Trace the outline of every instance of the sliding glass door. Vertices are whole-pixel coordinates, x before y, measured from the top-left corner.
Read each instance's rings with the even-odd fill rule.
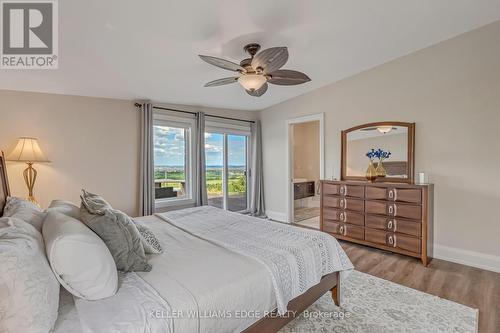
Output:
[[[227,210],[239,212],[248,210],[248,135],[214,131],[205,133],[206,176],[206,181],[209,205]]]
[[[247,173],[247,137],[242,135],[227,135],[227,180],[227,209],[231,211],[243,211],[247,210],[248,195],[247,194],[247,184],[248,180]]]
[[[205,133],[205,148],[206,170],[206,184],[208,196],[208,201],[209,205],[220,208],[224,208],[224,195],[223,190],[224,176],[223,178],[224,170],[224,134],[214,133]]]

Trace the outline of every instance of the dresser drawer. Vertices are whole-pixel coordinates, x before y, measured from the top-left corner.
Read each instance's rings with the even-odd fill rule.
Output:
[[[339,228],[341,224],[341,223],[330,220],[325,220],[324,218],[323,222],[323,226],[322,231],[335,234],[339,234]]]
[[[359,225],[363,226],[365,217],[363,213],[351,211],[347,211],[339,209],[327,208],[325,207],[323,210],[323,218],[326,219],[343,222],[346,223]]]
[[[369,228],[377,229],[401,233],[419,237],[421,236],[421,222],[408,220],[404,219],[384,216],[367,214],[365,218],[365,226]]]
[[[323,182],[322,189],[322,194],[327,195],[339,195],[340,193],[340,186],[342,186],[338,184],[324,183]]]
[[[341,196],[348,197],[360,198],[364,198],[365,189],[364,186],[353,185],[349,185],[343,184],[345,185],[341,185],[339,189],[339,193]]]
[[[367,186],[365,192],[365,196],[367,199],[378,200],[387,200],[392,201],[413,203],[420,204],[422,200],[422,192],[420,189],[410,188],[384,187],[374,186]]]
[[[323,206],[328,207],[340,208],[348,210],[363,212],[364,210],[364,201],[361,199],[346,198],[342,197],[332,196],[326,196],[326,194],[323,198]]]
[[[326,221],[328,222],[329,227],[326,228],[332,228],[337,231],[331,233],[333,233],[346,237],[359,240],[364,240],[364,229],[363,227],[355,226],[350,224],[342,223],[335,223]],[[328,231],[325,228],[325,220],[324,223],[324,231]],[[335,224],[335,227],[333,227],[333,224]]]
[[[389,215],[390,216],[403,217],[416,220],[421,220],[422,216],[422,207],[417,205],[413,205],[400,203],[382,202],[374,201],[365,201],[365,212],[371,214]]]
[[[365,240],[369,242],[380,244],[390,247],[398,248],[404,250],[416,253],[421,253],[421,239],[396,233],[377,230],[366,228],[365,231]]]

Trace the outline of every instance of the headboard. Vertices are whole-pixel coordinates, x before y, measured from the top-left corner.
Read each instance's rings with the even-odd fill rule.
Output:
[[[0,151],[0,218],[3,214],[3,210],[6,200],[7,197],[10,196],[9,184],[8,181],[4,155],[2,151]]]

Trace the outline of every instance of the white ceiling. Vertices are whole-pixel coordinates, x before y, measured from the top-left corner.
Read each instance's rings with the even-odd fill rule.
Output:
[[[322,0],[254,0],[250,1],[218,0],[149,1],[117,0],[59,1],[59,70],[0,70],[0,89],[20,90],[129,99],[149,99],[159,102],[252,110],[262,109],[452,37],[500,19],[500,1],[496,0]],[[204,63],[196,55],[203,54],[218,56],[238,62],[245,57],[242,46],[250,42],[258,42],[265,48],[275,46],[288,46],[290,55],[286,68],[299,70],[308,74],[313,81],[303,85],[290,87],[272,85],[264,96],[257,98],[247,95],[238,84],[204,89],[204,83],[219,78],[231,76],[231,72]]]

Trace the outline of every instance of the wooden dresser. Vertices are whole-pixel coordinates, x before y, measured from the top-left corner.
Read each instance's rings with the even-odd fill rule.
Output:
[[[321,230],[331,234],[336,238],[422,259],[422,263],[426,266],[432,257],[433,231],[432,223],[433,211],[433,185],[417,185],[401,183],[377,183],[354,181],[321,181]]]

